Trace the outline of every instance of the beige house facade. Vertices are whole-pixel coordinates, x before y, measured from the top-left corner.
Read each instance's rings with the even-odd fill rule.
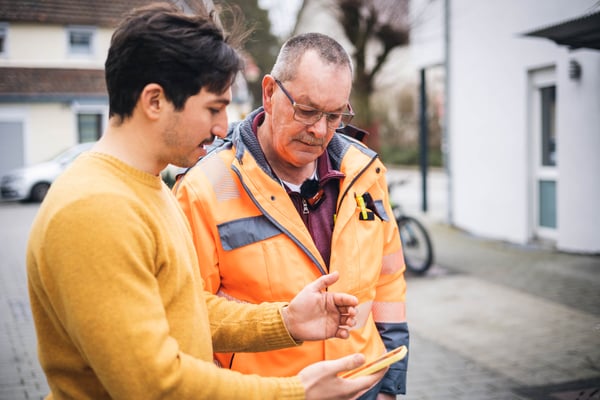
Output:
[[[22,2],[11,0],[0,0],[0,176],[11,169],[38,163],[49,159],[65,149],[79,143],[98,140],[108,121],[108,99],[104,78],[104,65],[112,33],[120,18],[132,8],[150,3],[150,0],[106,1],[101,2],[86,0],[75,2],[67,0],[35,1]],[[185,11],[192,13],[200,7],[212,6],[212,0],[172,0]],[[236,99],[243,99],[244,81],[235,85],[241,87]],[[231,111],[236,112],[239,105],[235,104]]]

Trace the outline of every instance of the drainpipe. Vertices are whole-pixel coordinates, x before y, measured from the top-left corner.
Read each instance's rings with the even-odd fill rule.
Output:
[[[452,175],[451,166],[451,150],[450,129],[449,125],[450,119],[450,101],[451,85],[450,74],[451,70],[450,63],[450,23],[451,19],[450,14],[450,0],[444,0],[444,53],[445,75],[445,90],[444,113],[443,121],[442,144],[442,148],[444,156],[444,165],[447,178],[447,222],[450,226],[454,224],[453,217]]]
[[[422,205],[421,207],[423,212],[428,212],[427,187],[427,178],[428,156],[428,138],[427,103],[426,76],[426,69],[422,68],[420,72],[420,116],[419,153],[422,187]]]

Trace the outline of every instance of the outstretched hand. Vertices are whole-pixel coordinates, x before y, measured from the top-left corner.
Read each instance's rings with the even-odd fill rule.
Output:
[[[321,277],[304,287],[291,301],[288,306],[282,309],[282,314],[287,328],[294,339],[299,341],[310,340],[321,340],[333,337],[346,339],[349,335],[348,330],[356,324],[356,306],[358,302],[357,297],[343,293],[333,293],[326,291],[327,287],[336,282],[339,278],[338,271]]]

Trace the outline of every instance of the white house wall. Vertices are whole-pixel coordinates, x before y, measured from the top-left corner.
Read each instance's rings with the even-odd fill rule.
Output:
[[[581,252],[600,252],[600,87],[600,51],[582,50],[571,51],[563,50],[564,54],[558,65],[559,89],[557,96],[557,107],[559,114],[557,120],[560,178],[558,189],[558,217],[559,235],[557,245],[560,249]],[[572,59],[581,63],[582,75],[580,80],[568,80],[568,62]]]
[[[572,251],[600,252],[600,213],[597,206],[600,190],[600,51],[584,50],[571,51],[547,39],[524,37],[523,33],[583,15],[598,5],[596,0],[549,0],[542,2],[531,0],[509,0],[501,2],[481,2],[466,0],[450,0],[450,37],[449,110],[448,114],[450,190],[448,194],[453,224],[477,235],[524,244],[533,238],[532,186],[532,146],[530,124],[529,74],[536,70],[551,67],[555,70],[557,97],[557,215],[556,248]],[[411,15],[425,15],[425,22],[417,23],[411,34],[411,55],[418,68],[444,61],[443,41],[443,24],[444,1],[412,0]],[[584,72],[579,82],[568,79],[568,61],[577,58]]]
[[[519,33],[549,22],[531,17],[530,12],[515,12],[514,1],[498,2],[470,2],[465,0],[451,1],[451,70],[450,115],[451,165],[453,189],[452,197],[454,224],[479,235],[522,243],[526,242],[529,236],[528,203],[529,182],[527,174],[529,157],[527,115],[527,66],[552,64],[558,50],[553,44],[539,40],[533,41],[519,37]]]

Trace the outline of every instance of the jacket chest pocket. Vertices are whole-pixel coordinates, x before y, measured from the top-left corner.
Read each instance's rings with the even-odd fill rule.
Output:
[[[344,288],[350,288],[352,292],[360,292],[374,288],[377,283],[381,270],[382,264],[384,239],[383,234],[383,223],[376,214],[365,218],[361,209],[358,205],[352,216],[343,227],[335,227],[340,230],[335,232],[331,257],[331,269],[340,271],[340,278]]]
[[[246,301],[257,303],[263,301],[289,301],[305,286],[320,275],[310,260],[284,235],[280,233],[265,239],[256,241],[228,250],[222,250],[219,259],[221,274],[221,283],[226,292],[236,297],[241,294]]]

